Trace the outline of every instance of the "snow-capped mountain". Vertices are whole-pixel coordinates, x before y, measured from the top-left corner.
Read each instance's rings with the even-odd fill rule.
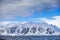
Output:
[[[60,36],[60,29],[58,28],[54,25],[45,23],[46,22],[27,22],[23,24],[19,23],[9,23],[5,25],[7,26],[3,27],[4,28],[6,28],[4,30],[6,33],[6,35],[47,35],[48,34],[49,35],[56,34],[54,35],[59,34]],[[4,33],[2,31],[3,29],[0,30],[0,34]],[[2,28],[3,25],[0,25],[1,27]],[[4,34],[4,35],[5,35],[5,34]]]

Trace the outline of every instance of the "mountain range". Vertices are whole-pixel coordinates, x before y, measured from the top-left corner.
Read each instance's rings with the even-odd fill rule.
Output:
[[[54,35],[59,34],[60,36],[60,29],[58,28],[57,27],[57,26],[43,22],[28,22],[24,23],[23,24],[21,23],[9,23],[5,25],[1,24],[0,23],[0,28],[6,28],[8,30],[6,32],[8,33],[5,33],[10,35],[11,34],[24,35],[36,35],[40,34],[38,35],[51,34],[56,34]],[[1,31],[0,29],[0,33],[1,35]]]

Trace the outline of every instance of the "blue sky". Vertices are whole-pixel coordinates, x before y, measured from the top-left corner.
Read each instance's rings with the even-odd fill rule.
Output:
[[[24,21],[30,21],[30,19],[42,18],[54,19],[50,17],[56,16],[60,16],[60,8],[58,6],[58,8],[51,11],[50,9],[50,11],[46,11],[38,12],[33,12],[35,13],[31,16],[24,18],[19,17],[21,16],[16,16],[16,18],[19,22],[19,20]]]
[[[40,21],[41,20],[50,24],[52,24],[58,26],[60,29],[60,22],[59,24],[60,20],[60,1],[58,0],[0,0],[1,5],[0,8],[0,22],[3,21],[13,21],[11,22],[16,21],[23,21],[21,22],[26,21]]]

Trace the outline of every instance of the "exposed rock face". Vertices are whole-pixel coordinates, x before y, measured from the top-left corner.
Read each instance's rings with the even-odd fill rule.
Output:
[[[5,35],[9,34],[8,35],[12,34],[17,35],[31,35],[29,34],[34,35],[36,35],[34,34],[38,35],[42,34],[40,35],[49,34],[53,34],[59,31],[57,30],[56,32],[56,26],[48,24],[44,22],[39,23],[33,22],[28,22],[23,24],[19,24],[9,23],[11,24],[7,25],[6,30],[6,34]],[[3,34],[1,31],[0,29],[0,33]]]

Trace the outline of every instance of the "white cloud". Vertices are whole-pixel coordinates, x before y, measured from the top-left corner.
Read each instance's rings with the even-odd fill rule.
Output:
[[[1,21],[0,24],[1,25],[7,26],[7,24],[23,24],[27,22],[23,21],[24,22],[16,21]]]
[[[60,28],[60,16],[55,16],[51,18],[53,18],[53,19],[41,18],[39,19],[41,20],[48,23],[48,24],[52,24],[58,26],[56,27]]]
[[[1,3],[0,12],[1,10],[0,15],[1,15],[0,18],[2,17],[3,18],[9,18],[7,19],[11,18],[9,19],[16,17],[14,16],[27,17],[33,15],[33,12],[39,10],[37,11],[45,10],[49,10],[54,8],[58,6],[57,2],[58,3],[57,1],[59,0],[2,0]]]

